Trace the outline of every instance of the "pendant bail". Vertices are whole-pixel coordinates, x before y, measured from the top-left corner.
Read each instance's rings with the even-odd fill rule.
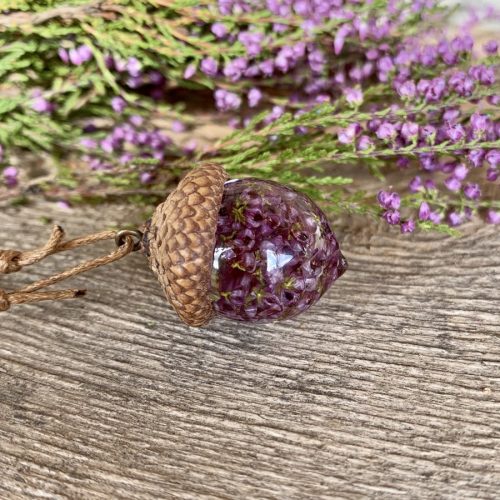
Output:
[[[140,230],[137,229],[133,230],[120,230],[116,233],[115,238],[115,242],[118,248],[126,243],[127,237],[131,237],[135,240],[133,248],[133,252],[138,251],[142,248],[143,233]]]

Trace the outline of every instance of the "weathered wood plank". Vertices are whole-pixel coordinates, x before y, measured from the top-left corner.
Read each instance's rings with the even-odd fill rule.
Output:
[[[498,383],[500,379],[500,231],[494,227],[469,227],[461,240],[424,235],[410,238],[395,237],[381,229],[352,225],[339,230],[351,268],[312,312],[282,324],[249,326],[217,319],[206,331],[184,327],[166,305],[144,260],[138,255],[72,281],[90,291],[86,300],[19,306],[0,316],[0,498],[187,498],[495,498],[500,488],[498,453],[500,434]],[[71,236],[103,229],[128,219],[127,208],[81,209],[68,213],[40,204],[36,208],[9,209],[0,214],[0,246],[29,248],[45,240],[49,229],[37,219],[42,212],[63,224]],[[83,252],[55,256],[26,273],[1,277],[1,286],[9,289],[36,277],[45,276],[105,251],[106,245]]]

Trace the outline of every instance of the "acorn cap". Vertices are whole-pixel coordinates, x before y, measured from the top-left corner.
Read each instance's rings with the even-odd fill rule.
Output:
[[[168,300],[185,323],[192,326],[201,326],[206,324],[215,313],[209,295],[211,284],[211,275],[218,216],[224,189],[224,184],[228,177],[223,167],[215,164],[204,164],[189,172],[165,201],[157,207],[153,215],[145,239],[145,245],[148,249],[150,265],[162,286]]]

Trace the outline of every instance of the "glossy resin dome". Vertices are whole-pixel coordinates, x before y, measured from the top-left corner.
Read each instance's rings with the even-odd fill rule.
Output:
[[[292,317],[304,311],[314,304],[333,283],[347,269],[347,263],[340,251],[338,243],[322,211],[306,196],[278,183],[257,179],[231,180],[225,184],[223,197],[218,219],[211,280],[211,297],[217,313],[236,320],[247,321],[273,321]]]

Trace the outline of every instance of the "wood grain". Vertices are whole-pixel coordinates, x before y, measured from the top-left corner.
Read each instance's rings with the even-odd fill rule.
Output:
[[[461,240],[430,236],[402,237],[352,221],[337,227],[351,268],[318,305],[297,319],[272,325],[245,325],[217,319],[206,330],[184,327],[165,302],[144,258],[138,255],[74,280],[73,285],[89,289],[87,299],[16,307],[0,316],[0,499],[35,498],[58,499],[179,499],[465,498],[498,499],[500,427],[498,386],[500,377],[500,232],[498,227],[468,226]],[[44,242],[50,228],[38,220],[42,212],[64,226],[70,236],[109,228],[128,220],[131,215],[125,207],[60,211],[46,204],[28,208],[4,210],[0,215],[0,247],[27,248]],[[25,272],[1,278],[1,286],[10,289],[109,250],[106,244],[81,252],[55,256]]]

